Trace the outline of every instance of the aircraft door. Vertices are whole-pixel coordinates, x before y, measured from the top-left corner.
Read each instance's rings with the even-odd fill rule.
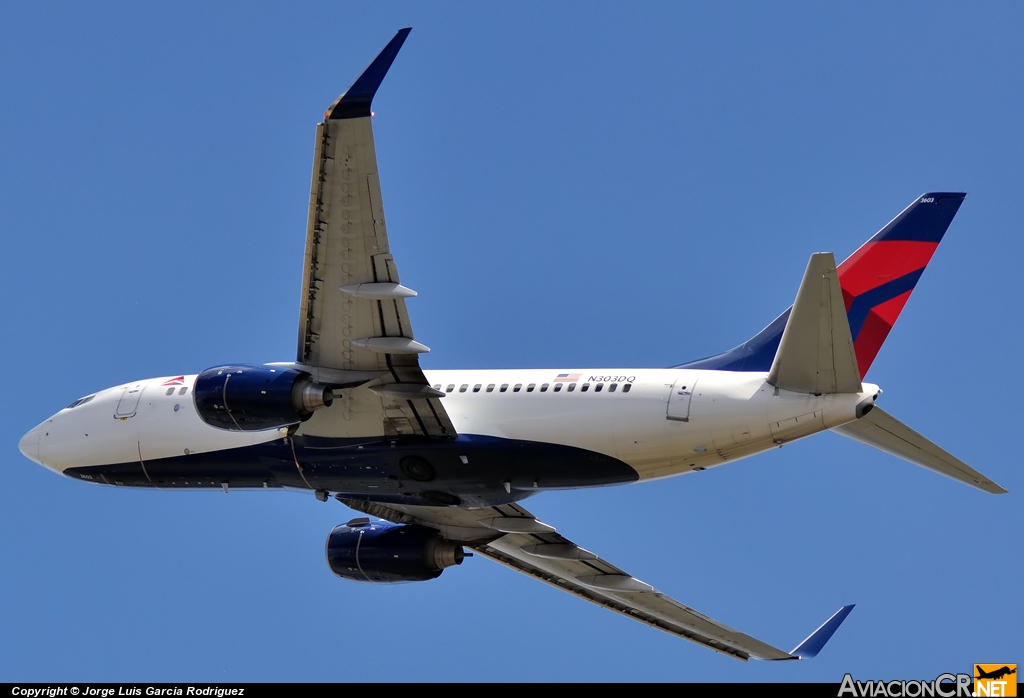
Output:
[[[126,419],[134,416],[137,411],[137,407],[145,387],[145,383],[137,383],[126,387],[119,401],[114,417],[120,419]]]
[[[667,408],[667,419],[685,422],[689,421],[692,396],[697,382],[692,374],[686,373],[678,378],[672,387]]]

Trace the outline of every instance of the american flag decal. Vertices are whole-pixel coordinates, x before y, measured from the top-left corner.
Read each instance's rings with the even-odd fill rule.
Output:
[[[554,382],[570,382],[579,380],[582,375],[581,373],[560,373],[554,380]]]

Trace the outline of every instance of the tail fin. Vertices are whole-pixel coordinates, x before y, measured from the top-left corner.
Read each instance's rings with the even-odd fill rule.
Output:
[[[858,364],[863,378],[903,308],[966,195],[962,193],[927,193],[908,207],[838,267],[839,275]]]
[[[966,195],[962,193],[931,192],[918,198],[838,267],[838,275],[861,378],[865,376]],[[791,312],[791,307],[750,340],[722,354],[683,364],[676,367],[737,371],[770,371]]]

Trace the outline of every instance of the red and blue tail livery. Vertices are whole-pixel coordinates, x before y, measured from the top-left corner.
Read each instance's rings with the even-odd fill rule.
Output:
[[[841,264],[838,273],[861,378],[865,376],[963,201],[966,193],[930,192],[919,197]],[[678,366],[684,368],[737,371],[769,371],[775,356],[792,308],[789,308],[763,330],[748,341],[724,353]]]
[[[859,369],[863,378],[893,326],[963,201],[966,195],[962,193],[926,193],[909,206],[837,268]]]

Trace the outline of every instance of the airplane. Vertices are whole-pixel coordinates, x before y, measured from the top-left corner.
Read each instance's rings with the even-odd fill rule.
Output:
[[[1004,489],[877,407],[880,388],[863,380],[966,195],[933,191],[920,196],[840,265],[831,253],[812,254],[792,305],[751,339],[721,354],[667,368],[422,370],[418,357],[430,349],[414,338],[407,303],[417,292],[401,284],[387,234],[371,123],[373,98],[411,30],[401,29],[349,88],[328,108],[316,132],[295,360],[258,365],[228,363],[199,372],[132,381],[79,398],[25,434],[18,445],[27,458],[65,476],[95,484],[163,489],[230,488],[282,489],[312,493],[319,502],[334,498],[363,515],[331,530],[325,548],[328,566],[339,578],[372,583],[427,581],[476,553],[618,613],[740,660],[790,660],[816,656],[854,607],[845,605],[790,652],[741,633],[682,604],[558,533],[520,504],[539,492],[630,483],[703,471],[830,430],[987,492],[1004,493]]]
[[[980,667],[976,667],[976,679],[992,679],[997,680],[1016,673],[1016,668],[1011,669],[1009,666],[1004,666],[990,672],[983,671]]]

